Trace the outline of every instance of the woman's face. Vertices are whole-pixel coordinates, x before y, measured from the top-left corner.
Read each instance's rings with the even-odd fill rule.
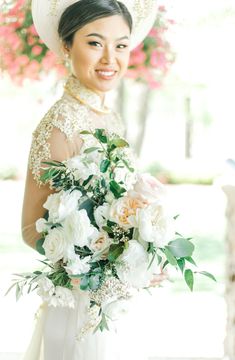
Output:
[[[130,30],[124,19],[118,15],[108,17],[99,19],[87,24],[75,33],[72,47],[64,50],[69,54],[71,62],[73,74],[87,87],[102,95],[106,92],[116,87],[118,80],[124,75],[128,65],[130,49],[129,50],[130,38]]]

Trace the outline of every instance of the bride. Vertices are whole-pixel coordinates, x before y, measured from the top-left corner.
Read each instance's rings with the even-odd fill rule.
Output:
[[[44,216],[45,212],[43,205],[52,190],[40,181],[40,170],[42,162],[49,159],[63,161],[82,152],[86,145],[79,131],[87,129],[104,128],[110,133],[116,133],[122,135],[124,130],[119,116],[105,104],[105,93],[117,87],[119,81],[124,75],[128,65],[130,50],[137,46],[143,39],[150,29],[155,19],[156,7],[155,0],[123,0],[122,2],[114,0],[32,0],[32,10],[34,23],[41,38],[51,50],[64,59],[70,64],[71,73],[67,80],[62,97],[54,104],[41,121],[34,132],[29,157],[22,216],[22,232],[25,242],[34,249],[39,236],[35,226],[36,220]],[[87,293],[78,289],[74,291],[76,299],[75,309],[57,308],[50,307],[45,303],[41,306],[35,330],[29,347],[23,360],[126,360],[137,359],[137,355],[122,355],[118,343],[119,336],[112,332],[90,334],[86,335],[82,341],[78,341],[77,335],[86,321],[86,312],[89,301]]]

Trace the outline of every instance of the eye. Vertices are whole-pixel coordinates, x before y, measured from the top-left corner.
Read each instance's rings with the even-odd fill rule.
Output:
[[[123,44],[119,44],[117,47],[120,49],[124,49],[128,47],[128,45]]]
[[[99,42],[95,41],[92,41],[87,43],[92,46],[101,47],[102,46]]]

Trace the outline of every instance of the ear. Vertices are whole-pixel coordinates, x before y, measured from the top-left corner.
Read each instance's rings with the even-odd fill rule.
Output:
[[[70,55],[70,49],[66,43],[64,41],[62,44],[62,50],[65,57],[68,58]]]

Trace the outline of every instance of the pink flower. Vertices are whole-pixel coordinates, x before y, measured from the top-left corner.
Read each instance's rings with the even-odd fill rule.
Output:
[[[42,47],[37,45],[33,47],[32,50],[32,54],[36,56],[40,55],[42,52]]]
[[[142,64],[145,62],[146,58],[146,53],[145,55],[144,51],[140,50],[134,50],[131,54],[129,64],[129,66],[132,66]]]
[[[28,27],[27,31],[29,31],[27,32],[34,36],[38,36],[38,34],[34,25],[30,25],[32,26]]]

